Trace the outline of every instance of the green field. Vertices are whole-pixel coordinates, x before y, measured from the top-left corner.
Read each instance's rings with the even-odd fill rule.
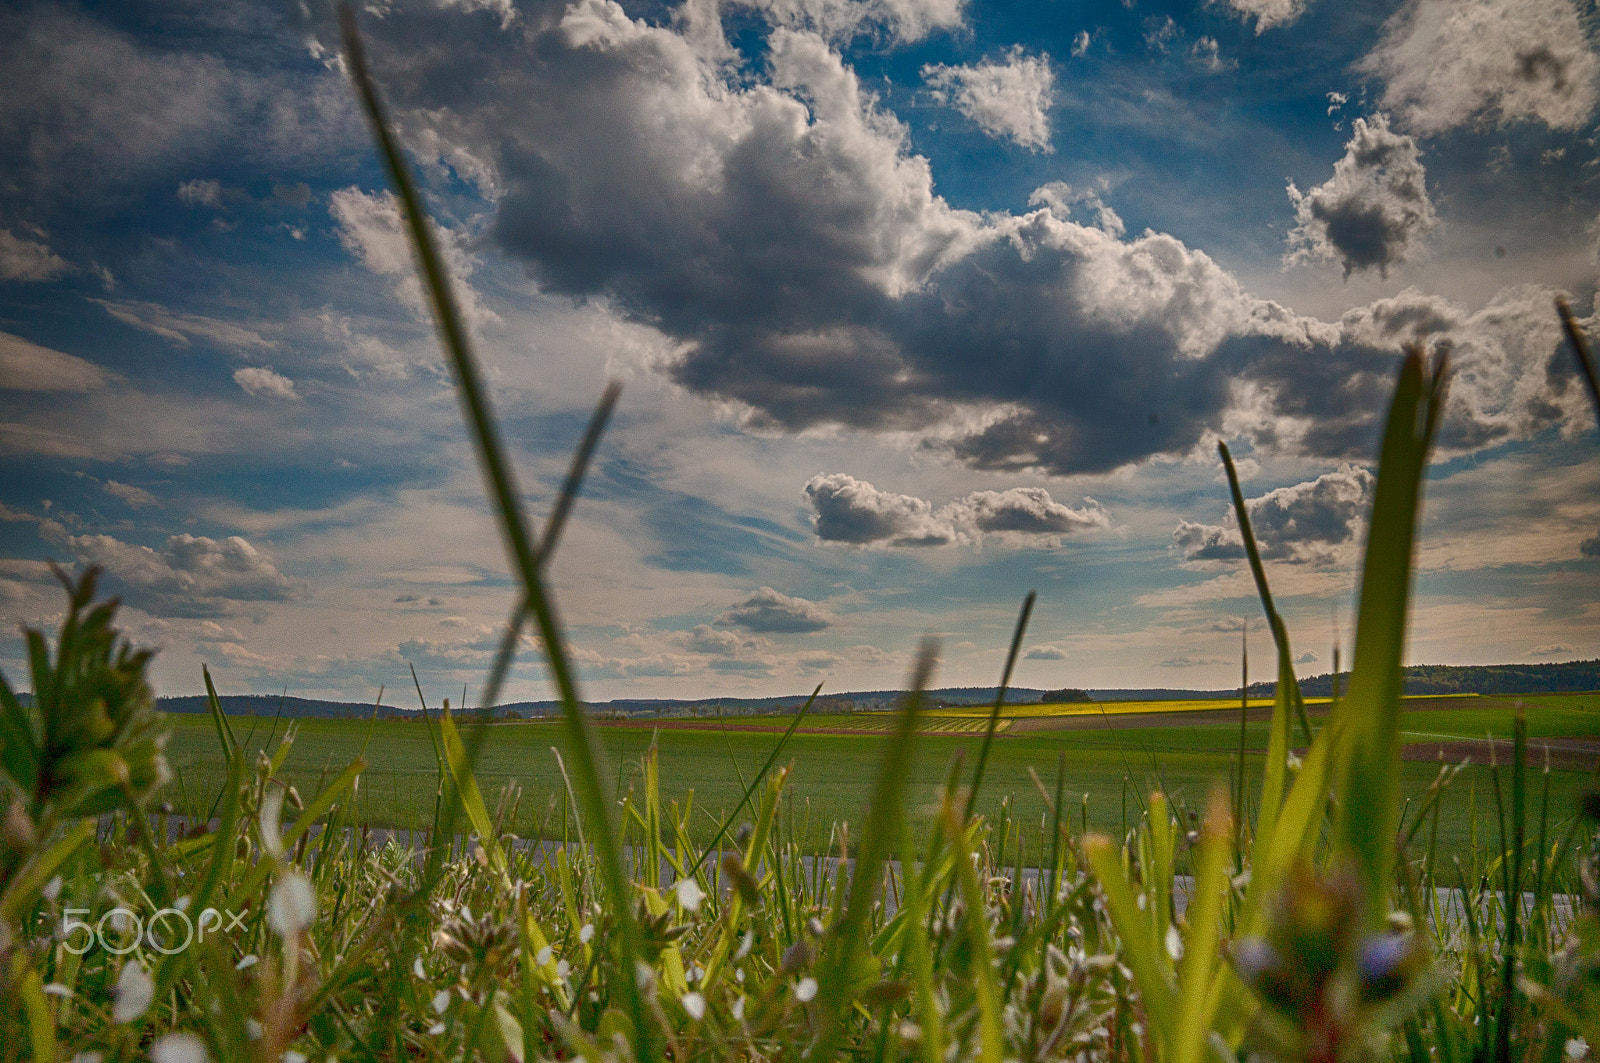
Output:
[[[1210,786],[1229,777],[1240,742],[1237,723],[1198,723],[1161,727],[1003,734],[993,744],[981,810],[995,815],[1002,798],[1011,798],[1015,819],[1037,825],[1047,808],[1029,773],[1030,766],[1053,792],[1058,756],[1064,756],[1067,807],[1075,824],[1115,832],[1138,819],[1141,795],[1160,786],[1188,807],[1200,807]],[[693,823],[708,836],[779,739],[773,732],[607,726],[599,730],[608,758],[602,769],[618,795],[638,787],[640,757],[653,740],[659,745],[664,796],[686,802],[693,791]],[[883,738],[865,734],[795,734],[783,758],[794,766],[786,792],[796,838],[824,845],[834,821],[861,822]],[[551,722],[497,724],[476,772],[492,806],[499,789],[514,782],[524,795],[511,832],[524,836],[560,835],[563,787],[551,746],[565,751],[560,729]],[[358,818],[376,825],[422,825],[431,818],[437,769],[428,732],[422,721],[383,721],[374,726],[357,805]],[[168,755],[180,779],[169,791],[186,810],[210,801],[222,779],[215,729],[205,716],[172,715]],[[370,725],[360,721],[303,720],[283,774],[308,793],[358,755]],[[1445,856],[1460,855],[1468,863],[1494,814],[1492,777],[1487,767],[1475,765],[1463,772],[1444,802],[1439,841]],[[934,734],[921,737],[905,803],[919,821],[925,821],[952,759],[959,752],[972,764],[982,733]],[[1557,695],[1527,698],[1531,759],[1537,765],[1537,737],[1600,734],[1600,696]],[[1433,741],[1440,735],[1465,738],[1510,734],[1511,700],[1475,699],[1488,705],[1411,713],[1404,727]],[[1586,775],[1573,770],[1550,774],[1550,808],[1561,819],[1574,807]],[[1429,762],[1405,763],[1404,792],[1413,797],[1425,791],[1438,769]],[[234,719],[235,733],[259,749],[274,727],[269,719]],[[1265,723],[1248,726],[1245,745],[1258,750],[1266,745]],[[1260,755],[1248,756],[1252,778],[1259,780]]]

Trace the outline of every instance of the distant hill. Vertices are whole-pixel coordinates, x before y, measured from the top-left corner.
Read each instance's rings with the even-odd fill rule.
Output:
[[[1451,666],[1445,665],[1414,665],[1404,669],[1404,693],[1418,695],[1461,694],[1506,695],[1600,690],[1600,659],[1559,663]],[[1332,672],[1299,680],[1301,691],[1305,696],[1330,696],[1332,692]],[[1272,696],[1276,693],[1276,682],[1252,684],[1250,690],[1253,695]],[[1350,672],[1339,674],[1339,690],[1348,692]]]
[[[1456,666],[1418,665],[1405,668],[1404,692],[1408,694],[1519,694],[1600,690],[1600,659],[1559,663]],[[590,704],[595,714],[634,717],[675,716],[736,716],[796,712],[807,701],[805,694],[755,698],[663,699],[621,699]],[[371,718],[373,703],[331,701],[273,694],[221,695],[220,702],[228,715],[298,718]],[[1102,688],[1083,691],[1097,702],[1237,698],[1237,689],[1199,690],[1176,688]],[[891,710],[905,693],[894,689],[821,695],[812,711],[822,713]],[[998,690],[994,687],[950,687],[926,692],[930,701],[949,706],[992,704]],[[495,707],[496,717],[537,718],[559,714],[560,702],[548,700],[509,703]],[[204,696],[158,697],[157,703],[162,712],[206,713]],[[1300,688],[1306,696],[1330,696],[1332,689],[1332,673],[1302,678]],[[1038,703],[1045,690],[1013,686],[1007,693],[1008,704]],[[413,709],[384,704],[379,707],[380,718],[412,718],[419,714]],[[1272,697],[1277,684],[1264,682],[1251,685],[1251,696]],[[1349,690],[1349,672],[1341,672],[1340,691]],[[19,691],[18,699],[31,704],[31,696]]]
[[[284,719],[371,717],[374,710],[373,703],[338,702],[279,695],[219,695],[219,701],[227,715],[275,717],[281,715]],[[204,713],[208,711],[206,697],[202,696],[158,697],[157,706],[160,711],[174,713]],[[379,708],[383,716],[399,715],[402,711],[394,706],[384,705]]]

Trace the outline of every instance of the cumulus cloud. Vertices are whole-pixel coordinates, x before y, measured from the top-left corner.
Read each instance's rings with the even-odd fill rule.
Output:
[[[1573,645],[1565,643],[1554,643],[1532,647],[1527,652],[1528,657],[1550,657],[1574,655],[1576,651]]]
[[[0,281],[42,282],[54,279],[70,271],[68,264],[51,250],[46,243],[18,237],[6,228],[0,228]]]
[[[1256,31],[1258,35],[1273,27],[1292,23],[1302,15],[1308,5],[1308,0],[1226,0],[1226,5],[1247,21],[1253,17],[1256,21]]]
[[[1162,456],[1186,457],[1220,434],[1246,437],[1268,452],[1369,460],[1396,363],[1398,343],[1364,341],[1377,333],[1311,319],[1251,294],[1211,258],[1169,235],[1147,231],[1128,239],[1111,213],[1077,225],[1062,198],[1022,214],[963,212],[935,194],[929,161],[910,152],[907,128],[882,108],[823,36],[782,27],[771,31],[762,75],[733,72],[679,25],[649,25],[604,0],[582,0],[564,8],[525,8],[516,34],[423,5],[396,10],[370,27],[381,74],[412,141],[442,159],[472,158],[496,193],[493,220],[482,236],[526,268],[543,291],[594,301],[667,337],[657,366],[687,391],[717,402],[751,430],[786,433],[821,426],[906,433],[938,452],[982,470],[1099,474]],[[347,243],[378,269],[379,256],[358,232],[386,232],[385,271],[410,279],[409,262],[385,198],[347,199]],[[951,528],[905,529],[933,519],[912,503],[895,503],[891,536],[947,541]],[[1546,409],[1526,425],[1566,423],[1572,408],[1546,394]],[[1533,380],[1546,364],[1530,346],[1532,369],[1505,380]],[[1392,241],[1378,244],[1377,263],[1405,250]],[[1350,254],[1358,246],[1330,227]]]
[[[1376,478],[1367,469],[1347,464],[1316,479],[1271,491],[1246,503],[1252,531],[1262,557],[1297,563],[1328,563],[1344,558],[1347,548],[1357,540],[1364,526]],[[1173,534],[1174,545],[1186,561],[1236,560],[1245,557],[1243,540],[1231,517],[1223,526],[1181,521]]]
[[[1043,488],[1014,488],[1003,491],[978,491],[935,510],[930,502],[915,497],[888,492],[843,473],[814,476],[805,486],[805,495],[815,511],[814,528],[819,540],[864,546],[926,547],[979,542],[992,535],[1017,545],[1058,546],[1063,535],[1110,526],[1109,516],[1099,502],[1085,497],[1083,507],[1075,509],[1053,500]]]
[[[723,626],[737,626],[753,632],[784,633],[806,633],[824,630],[832,624],[833,618],[825,609],[806,599],[785,595],[770,587],[765,586],[735,605],[717,619],[717,624]]]
[[[212,617],[229,614],[233,603],[243,601],[286,601],[301,595],[304,588],[278,570],[270,559],[239,535],[219,540],[185,533],[171,536],[160,550],[125,542],[104,534],[71,535],[53,521],[45,521],[41,533],[70,550],[82,562],[104,568],[110,587],[128,603],[160,617]]]
[[[1498,122],[1537,121],[1557,130],[1578,130],[1584,126],[1600,98],[1600,60],[1591,49],[1576,5],[1569,0],[1412,0],[1386,23],[1382,38],[1357,68],[1385,82],[1381,105],[1398,116],[1404,127],[1420,135],[1433,135],[1477,120]]]
[[[1001,61],[965,66],[930,64],[922,68],[922,76],[937,101],[950,104],[990,135],[1002,139],[1008,138],[1022,146],[1045,152],[1052,151],[1048,113],[1054,101],[1054,76],[1047,56],[1027,56],[1018,45]]]
[[[1080,531],[1109,527],[1110,519],[1103,507],[1092,498],[1085,498],[1083,507],[1075,509],[1053,500],[1047,490],[1040,488],[1013,488],[1003,491],[977,491],[941,510],[941,516],[957,529],[969,529],[984,535],[998,534],[1029,538],[1034,537],[1054,538]]]
[[[1033,660],[1066,660],[1069,656],[1061,647],[1045,644],[1031,646],[1024,654],[1024,659]]]
[[[1413,138],[1390,131],[1387,115],[1377,114],[1369,120],[1355,119],[1345,155],[1335,163],[1333,178],[1303,194],[1291,181],[1287,192],[1295,208],[1297,225],[1288,235],[1291,250],[1286,263],[1323,259],[1340,263],[1347,279],[1353,272],[1375,269],[1386,278],[1389,268],[1404,261],[1409,246],[1437,222],[1426,190],[1426,174]]]
[[[0,389],[40,392],[72,392],[85,393],[105,387],[108,375],[98,367],[78,357],[38,345],[9,333],[0,332]]]
[[[256,397],[272,397],[291,400],[300,398],[291,379],[276,372],[269,367],[245,367],[234,371],[233,380],[247,393]]]
[[[815,512],[813,528],[820,540],[855,545],[881,544],[893,546],[947,546],[956,541],[955,531],[948,524],[934,519],[930,502],[918,498],[879,490],[871,484],[842,473],[816,475],[805,485],[804,492]]]

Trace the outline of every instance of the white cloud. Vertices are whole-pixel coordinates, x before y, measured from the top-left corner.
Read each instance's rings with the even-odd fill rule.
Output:
[[[271,397],[292,400],[300,398],[291,379],[276,372],[269,367],[245,367],[234,371],[233,380],[247,393],[256,397]]]
[[[915,43],[937,29],[955,29],[961,27],[965,0],[733,0],[737,4],[758,9],[773,25],[814,32],[828,39],[842,42],[863,33],[878,31],[901,43]]]
[[[842,473],[815,476],[805,486],[804,493],[815,511],[814,530],[822,541],[859,545],[880,544],[894,546],[939,546],[957,542],[957,534],[952,525],[934,518],[932,505],[923,499],[879,490],[871,484]]]
[[[137,509],[152,507],[158,504],[154,496],[148,491],[135,485],[131,485],[112,480],[106,480],[102,485],[103,489],[132,508]]]
[[[269,160],[274,166],[351,151],[363,130],[359,114],[341,71],[275,71],[261,61],[230,65],[213,52],[217,39],[201,34],[151,34],[156,46],[63,5],[9,5],[0,15],[0,69],[6,72],[6,93],[0,97],[0,157],[6,158],[8,189],[35,202],[113,199],[150,180],[177,181],[178,169],[227,152],[229,162]],[[286,34],[281,21],[270,19],[249,41],[253,61],[271,57],[271,48]],[[294,47],[284,40],[279,55]]]
[[[1258,35],[1273,27],[1290,24],[1299,18],[1308,6],[1309,0],[1225,0],[1227,6],[1247,21],[1251,18],[1256,19],[1256,31]]]
[[[888,492],[843,473],[814,476],[805,486],[805,495],[815,512],[813,526],[819,540],[861,546],[943,546],[961,543],[979,543],[992,536],[1010,544],[1046,548],[1059,546],[1063,536],[1086,530],[1110,527],[1109,515],[1093,498],[1085,498],[1083,507],[1075,509],[1053,500],[1043,488],[1013,488],[1002,491],[977,491],[935,510],[930,502],[915,497]]]
[[[338,224],[341,244],[371,272],[390,281],[396,295],[419,322],[432,324],[432,312],[417,276],[410,245],[395,196],[387,190],[371,195],[354,186],[330,193],[328,210]],[[459,231],[435,226],[434,231],[451,277],[458,307],[474,329],[500,319],[488,309],[468,282],[479,266],[478,259],[467,250],[465,235]]]
[[[1285,263],[1319,260],[1338,261],[1348,279],[1354,272],[1375,269],[1386,278],[1389,268],[1404,261],[1412,244],[1437,223],[1426,186],[1426,174],[1413,138],[1390,131],[1387,115],[1377,114],[1369,120],[1355,119],[1345,155],[1335,163],[1333,178],[1303,194],[1291,181],[1287,193],[1295,207],[1297,226],[1287,235],[1291,248]]]
[[[69,535],[54,521],[45,521],[40,533],[70,550],[82,563],[102,566],[113,589],[129,604],[161,617],[213,617],[227,614],[237,601],[285,601],[303,595],[303,588],[278,570],[271,560],[239,535],[219,540],[185,533],[170,537],[160,550],[125,542],[104,534]]]
[[[1020,46],[1012,49],[1003,62],[985,62],[972,66],[954,66],[931,64],[922,68],[922,77],[940,103],[949,103],[992,136],[1011,139],[1022,146],[1045,152],[1053,151],[1048,113],[1054,102],[1054,75],[1047,56],[1026,56]]]
[[[155,303],[149,302],[90,299],[115,319],[133,327],[159,336],[179,346],[187,347],[196,339],[224,347],[246,350],[263,350],[277,348],[277,343],[264,337],[254,329],[207,316],[174,311]]]
[[[1371,502],[1376,477],[1364,468],[1348,464],[1310,481],[1276,489],[1246,503],[1254,538],[1263,558],[1293,562],[1326,564],[1351,560],[1351,549],[1362,532]],[[1243,539],[1230,512],[1224,525],[1206,525],[1181,520],[1172,537],[1185,561],[1212,561],[1237,560],[1245,558]]]
[[[105,387],[109,376],[98,367],[78,357],[38,345],[9,333],[0,332],[0,389],[6,389],[41,392],[72,392],[85,393]]]
[[[1190,51],[1190,59],[1206,73],[1218,74],[1230,71],[1238,67],[1237,61],[1223,57],[1220,53],[1220,47],[1216,38],[1209,36],[1200,36],[1193,44]]]
[[[1061,648],[1053,645],[1042,644],[1030,647],[1024,654],[1024,659],[1033,660],[1065,660],[1069,658],[1069,654]]]
[[[214,179],[192,179],[181,183],[178,187],[176,194],[179,201],[192,206],[221,206],[223,191],[220,182]]]
[[[717,624],[723,626],[737,626],[753,632],[792,633],[806,633],[824,630],[833,623],[833,618],[825,609],[806,599],[785,595],[770,587],[763,586],[753,594],[735,605],[717,619]]]
[[[1591,49],[1577,7],[1569,0],[1412,0],[1385,24],[1383,37],[1358,68],[1385,82],[1381,106],[1396,113],[1406,129],[1429,136],[1477,120],[1501,122],[1537,121],[1557,130],[1581,130],[1600,98],[1600,61]]]
[[[0,228],[0,281],[42,282],[52,280],[69,272],[71,267],[43,242],[30,240],[14,235],[8,228]]]

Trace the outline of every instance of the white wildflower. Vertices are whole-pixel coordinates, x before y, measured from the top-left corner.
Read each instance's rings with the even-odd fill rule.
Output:
[[[570,965],[567,960],[563,959],[556,963],[556,974],[558,978],[567,979],[571,972]]]
[[[114,992],[115,1000],[112,1017],[115,1023],[129,1023],[143,1015],[153,1000],[155,988],[152,980],[139,964],[130,961],[123,968],[118,978]]]
[[[63,883],[62,876],[56,875],[49,880],[42,889],[42,894],[47,901],[53,904],[59,896]]]
[[[309,882],[298,871],[290,870],[279,877],[268,897],[267,910],[269,925],[283,938],[293,937],[310,925],[316,917],[317,899]]]
[[[674,887],[678,902],[687,912],[698,912],[704,900],[704,894],[696,879],[690,877],[679,880]]]
[[[413,958],[412,971],[415,977],[419,980],[427,980],[426,972],[423,964],[421,954]]]
[[[813,978],[808,976],[801,979],[795,987],[795,998],[803,1003],[814,999],[818,991],[818,982]]]
[[[75,992],[69,987],[58,983],[52,982],[43,985],[40,990],[47,995],[58,996],[64,998],[74,996]]]
[[[703,1019],[706,1009],[706,1002],[703,996],[697,992],[689,992],[680,997],[680,1002],[691,1018],[697,1021]]]
[[[258,1020],[252,1017],[247,1017],[245,1021],[246,1032],[249,1040],[253,1041],[260,1040],[263,1035],[263,1028]]]
[[[259,831],[264,848],[274,859],[282,860],[285,854],[281,836],[280,819],[285,795],[283,789],[271,788],[262,798],[259,815]]]
[[[431,1036],[437,1036],[444,1033],[446,1026],[442,1023],[435,1022],[429,1029],[427,1033]]]
[[[744,1016],[746,998],[742,995],[735,1000],[730,1010],[733,1018],[739,1022],[743,1022]]]
[[[236,965],[236,970],[242,971],[254,966],[259,962],[259,957],[253,954],[247,954],[238,961]]]
[[[450,993],[446,990],[439,990],[432,998],[431,1005],[436,1014],[443,1014],[449,1005],[450,999]]]
[[[536,953],[535,960],[536,966],[542,967],[548,964],[552,957],[552,951],[551,946],[545,945]]]
[[[185,1032],[165,1034],[152,1044],[149,1053],[152,1063],[208,1063],[209,1057],[204,1044],[196,1035]]]
[[[591,924],[584,924],[579,931],[578,938],[580,943],[587,944],[591,942],[595,935],[595,927]]]
[[[1175,961],[1181,959],[1183,952],[1183,944],[1181,936],[1175,926],[1169,926],[1165,936],[1165,943],[1168,954]]]

